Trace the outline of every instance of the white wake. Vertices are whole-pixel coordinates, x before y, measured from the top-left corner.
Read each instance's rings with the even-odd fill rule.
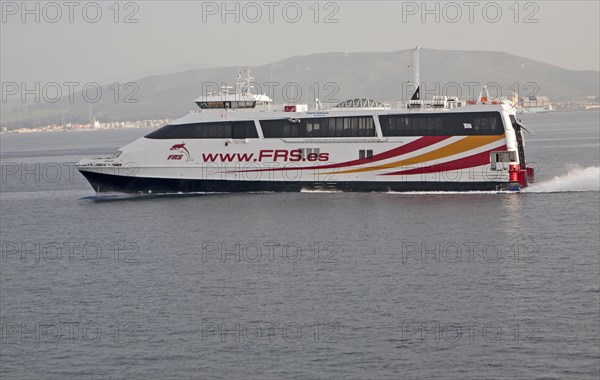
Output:
[[[538,183],[531,184],[529,187],[524,189],[525,192],[562,192],[585,191],[600,191],[600,167],[590,167],[586,168],[576,167],[569,170],[567,174],[565,175],[554,177],[553,179]]]

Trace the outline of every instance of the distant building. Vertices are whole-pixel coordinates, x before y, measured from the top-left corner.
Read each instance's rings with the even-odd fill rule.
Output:
[[[523,99],[522,107],[527,107],[525,108],[534,107],[543,107],[550,106],[551,104],[550,99],[546,96],[530,96]]]

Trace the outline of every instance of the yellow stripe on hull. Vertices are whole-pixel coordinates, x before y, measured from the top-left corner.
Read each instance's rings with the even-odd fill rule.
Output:
[[[343,174],[363,172],[395,168],[402,166],[413,165],[442,158],[447,157],[481,147],[505,138],[505,135],[493,136],[470,136],[435,150],[407,159],[380,165],[337,172],[330,172],[325,174]]]

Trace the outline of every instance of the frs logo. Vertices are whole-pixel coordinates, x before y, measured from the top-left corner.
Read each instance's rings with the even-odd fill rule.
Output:
[[[186,162],[193,161],[189,152],[185,146],[185,143],[182,142],[181,144],[177,144],[173,145],[170,149],[170,151],[175,151],[182,154],[170,154],[167,159],[168,160],[181,160],[185,155],[186,159]]]

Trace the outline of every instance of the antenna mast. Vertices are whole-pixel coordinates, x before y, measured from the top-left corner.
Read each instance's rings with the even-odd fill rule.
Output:
[[[411,51],[411,65],[409,69],[413,70],[413,76],[412,81],[415,87],[415,91],[413,95],[411,100],[421,100],[420,93],[420,46],[417,45],[417,47]]]

